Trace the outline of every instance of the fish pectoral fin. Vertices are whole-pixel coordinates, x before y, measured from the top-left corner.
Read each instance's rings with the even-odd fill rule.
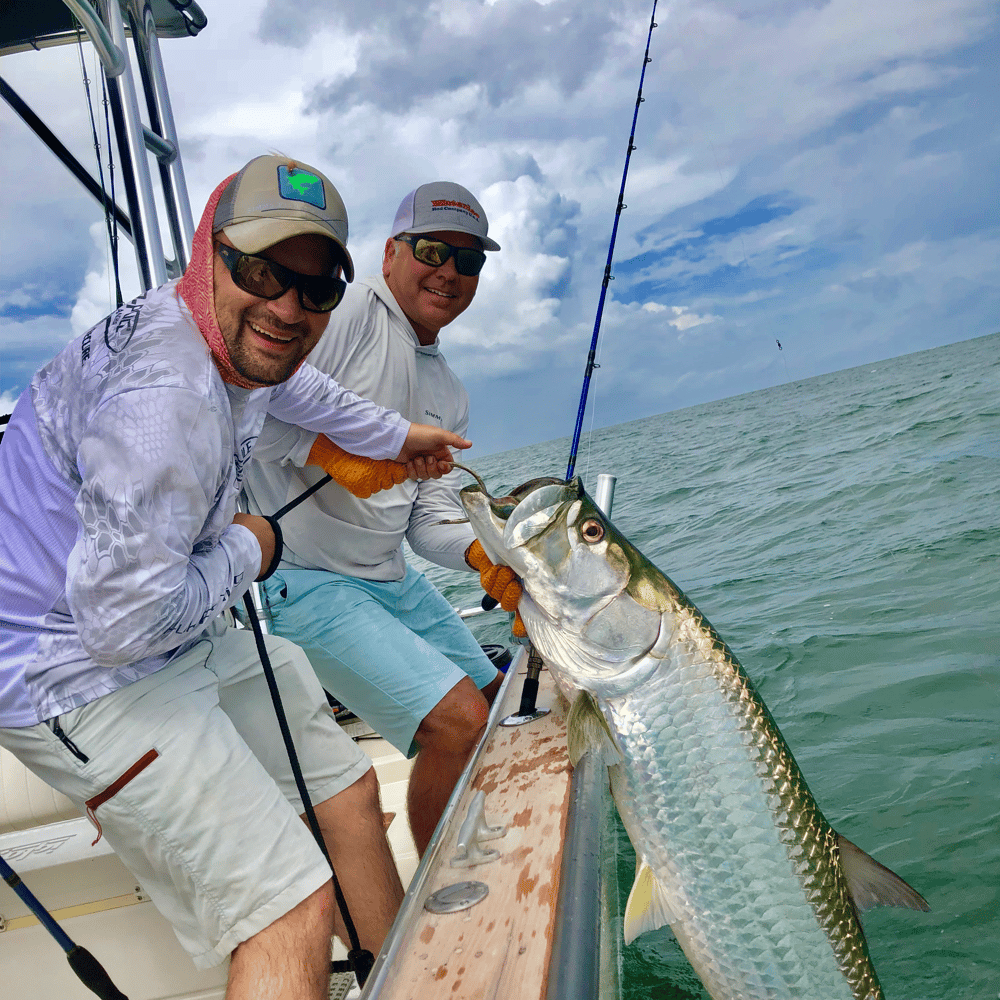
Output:
[[[608,767],[617,764],[623,759],[614,733],[592,694],[586,691],[580,691],[567,716],[567,741],[570,760],[574,767],[586,751],[593,751],[598,759]]]
[[[623,935],[624,944],[628,945],[641,934],[672,923],[675,919],[667,901],[666,894],[648,863],[638,860],[636,877],[627,902],[624,918]]]
[[[928,912],[931,908],[923,897],[890,869],[882,865],[861,849],[841,835],[837,834],[841,865],[847,880],[849,891],[858,914],[879,906],[889,906],[907,908]]]

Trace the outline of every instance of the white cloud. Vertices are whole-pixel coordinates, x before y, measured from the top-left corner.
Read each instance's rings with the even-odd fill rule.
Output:
[[[998,303],[995,219],[997,89],[989,39],[997,30],[997,10],[988,0],[951,0],[905,5],[842,0],[813,4],[791,0],[678,0],[658,13],[637,127],[604,325],[598,395],[613,396],[621,419],[749,389],[779,378],[774,338],[811,373],[995,330]],[[361,274],[374,272],[399,198],[418,183],[447,177],[467,185],[484,203],[503,252],[491,254],[473,307],[441,335],[445,352],[487,411],[497,380],[543,377],[542,400],[525,399],[494,428],[498,448],[565,432],[554,407],[571,406],[589,342],[606,260],[649,17],[646,2],[478,0],[374,0],[358,5],[216,0],[203,36],[163,43],[195,218],[220,178],[256,154],[276,148],[326,169],[348,202],[353,253]],[[17,196],[17,210],[0,223],[5,256],[0,289],[4,390],[18,357],[61,340],[104,315],[110,305],[100,210],[63,178],[59,166],[1,106],[5,146],[0,182]],[[94,159],[75,48],[5,57],[5,75],[86,164]],[[125,266],[134,270],[128,245],[122,244]]]
[[[691,312],[687,306],[665,306],[656,302],[647,302],[642,305],[642,310],[649,313],[658,314],[669,312],[674,316],[666,319],[667,324],[680,331],[684,331],[694,327],[719,320],[721,317],[710,314],[699,315]]]
[[[719,316],[708,314],[700,315],[689,312],[688,307],[674,306],[670,308],[674,314],[674,318],[667,321],[670,325],[683,332],[694,327],[720,320]]]

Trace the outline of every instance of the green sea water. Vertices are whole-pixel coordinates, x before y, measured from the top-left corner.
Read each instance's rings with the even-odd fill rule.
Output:
[[[616,525],[689,595],[727,641],[767,702],[824,813],[834,827],[903,877],[928,899],[931,913],[878,909],[864,917],[870,950],[888,1000],[997,1000],[1000,991],[1000,333],[596,431],[584,440],[576,470],[592,490],[601,471],[618,476],[613,515]],[[623,952],[622,985],[625,1000],[707,997],[667,928],[643,936]],[[564,475],[568,438],[475,461],[494,494],[538,475]],[[432,568],[428,574],[455,604],[469,607],[481,595],[470,576]],[[618,829],[620,893],[627,896],[635,861],[623,830]],[[474,625],[484,642],[506,639],[505,624]]]

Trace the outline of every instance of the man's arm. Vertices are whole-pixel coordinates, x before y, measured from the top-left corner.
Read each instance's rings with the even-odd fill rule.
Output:
[[[411,424],[395,411],[384,408],[342,387],[333,379],[307,363],[302,365],[290,379],[272,390],[268,414],[287,424],[295,425],[309,432],[322,433],[349,452],[373,459],[396,459],[403,449]]]
[[[409,463],[415,460],[432,475],[439,475],[435,468],[437,462],[450,463],[450,448],[469,448],[471,442],[443,428],[410,422],[394,410],[384,408],[342,387],[333,379],[308,365],[303,365],[290,380],[272,391],[268,414],[287,424],[295,424],[309,431],[320,432],[349,454],[371,459]],[[301,453],[305,438],[285,435],[284,441],[303,465],[309,461],[308,453],[304,461]],[[268,444],[266,458],[275,459],[273,444]]]
[[[81,526],[67,565],[67,598],[84,646],[97,663],[117,667],[175,648],[194,636],[216,615],[235,604],[259,570],[263,553],[253,533],[246,526],[218,524],[219,536],[202,538],[208,518],[227,485],[218,480],[231,461],[230,444],[202,399],[184,389],[143,389],[122,393],[109,399],[95,415],[79,446],[78,461],[82,481],[76,504]]]
[[[412,507],[406,537],[411,548],[420,556],[446,568],[468,571],[472,569],[465,560],[465,551],[476,538],[469,523],[446,524],[442,521],[466,520],[466,514],[458,498],[458,491],[464,483],[463,474],[456,471],[438,480],[431,480],[419,483],[417,494]]]

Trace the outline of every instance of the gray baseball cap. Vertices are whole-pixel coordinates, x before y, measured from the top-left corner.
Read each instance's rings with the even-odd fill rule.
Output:
[[[313,233],[331,238],[342,252],[345,280],[352,281],[354,277],[353,262],[347,249],[348,219],[346,208],[337,190],[327,177],[312,166],[280,155],[262,155],[248,162],[221,194],[214,217],[213,232],[223,231],[235,248],[245,253],[253,254],[291,237]]]
[[[484,251],[499,251],[501,246],[487,236],[488,222],[486,214],[478,200],[464,187],[456,183],[440,181],[424,184],[412,191],[404,197],[397,211],[391,234],[394,237],[404,233],[416,234],[443,231],[456,231],[470,234],[478,238]]]

